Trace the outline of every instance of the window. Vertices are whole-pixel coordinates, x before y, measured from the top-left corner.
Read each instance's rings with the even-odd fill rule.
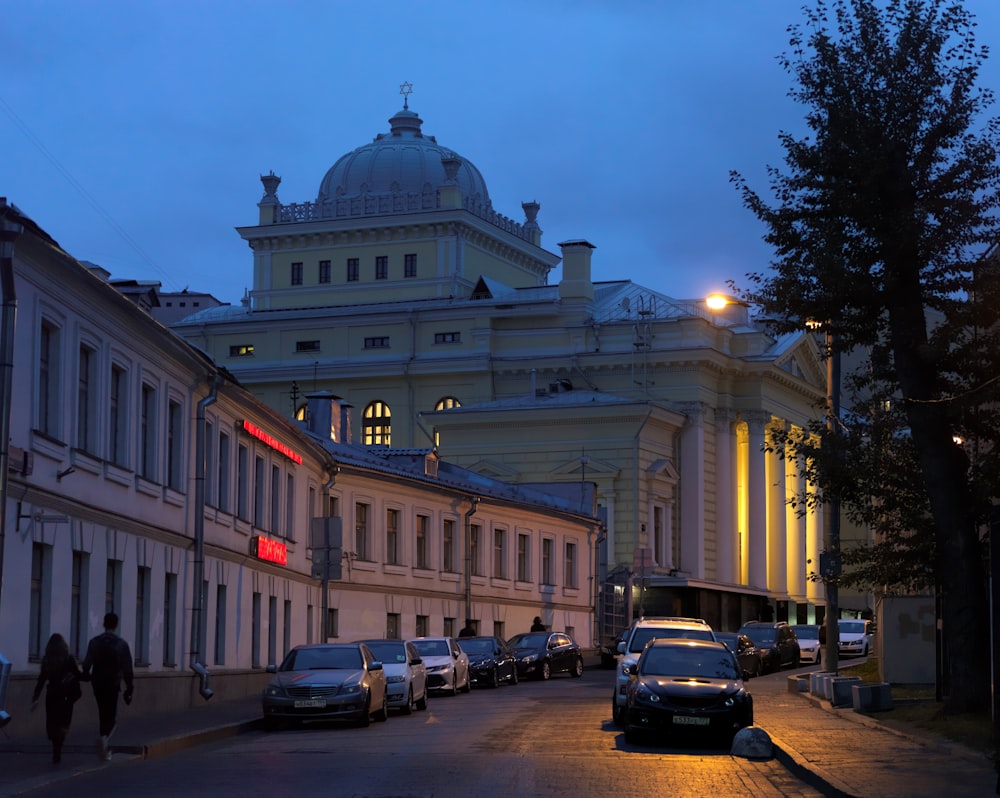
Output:
[[[388,509],[386,515],[386,548],[385,559],[388,564],[396,565],[400,564],[399,549],[399,524],[400,512],[396,509]]]
[[[369,537],[369,505],[359,502],[355,504],[355,556],[361,560],[370,560],[368,543]]]
[[[417,276],[417,255],[414,253],[404,254],[404,278],[412,278]]]
[[[276,665],[277,653],[277,598],[274,596],[269,596],[269,611],[268,650],[268,665]]]
[[[241,345],[231,345],[229,348],[229,357],[243,357],[252,356],[254,353],[254,344],[243,344]]]
[[[461,407],[461,402],[456,398],[451,396],[447,396],[440,399],[435,405],[435,411]]]
[[[245,521],[249,521],[249,453],[246,445],[240,444],[238,448],[237,479],[237,514],[239,518]]]
[[[153,482],[156,478],[156,389],[147,383],[143,383],[141,393],[140,443],[141,447],[140,459],[140,476]]]
[[[94,349],[86,345],[81,345],[79,352],[79,364],[77,403],[77,446],[80,450],[93,454],[97,454],[95,436],[97,426],[95,416],[97,401],[97,388],[95,377],[97,366],[97,354]]]
[[[318,282],[321,284],[331,283],[331,260],[319,260],[318,277]]]
[[[493,577],[501,579],[507,579],[506,564],[506,530],[498,528],[493,530]]]
[[[149,664],[150,653],[149,646],[150,614],[151,616],[150,595],[152,577],[151,568],[140,565],[137,569],[135,618],[135,633],[133,654],[136,664]]]
[[[313,643],[313,628],[314,606],[311,604],[307,604],[306,611],[306,644],[309,645]]]
[[[365,409],[363,415],[363,441],[365,445],[391,445],[391,412],[389,407],[386,403],[379,401],[373,401]]]
[[[113,364],[111,368],[111,378],[109,395],[108,454],[112,463],[121,466],[127,466],[127,440],[128,418],[127,372],[124,368]]]
[[[457,625],[456,618],[452,617],[445,617],[443,620],[443,635],[445,636],[454,637],[457,630]]]
[[[428,538],[429,516],[417,515],[416,519],[415,542],[415,567],[422,569],[429,569],[428,544]]]
[[[286,477],[285,529],[285,536],[289,542],[296,540],[294,511],[295,503],[295,497],[294,476],[289,473]],[[310,508],[307,517],[312,515],[313,497],[311,493],[308,507]]]
[[[526,582],[530,580],[529,558],[530,540],[528,534],[517,534],[517,570],[516,577],[517,581]]]
[[[85,653],[84,649],[88,641],[87,634],[87,609],[86,605],[87,585],[86,579],[88,571],[89,555],[84,552],[74,550],[72,554],[70,626],[69,644],[70,652],[79,658]]]
[[[120,614],[121,575],[123,563],[118,560],[109,559],[106,564],[105,601],[105,613],[114,612]]]
[[[346,282],[352,282],[359,280],[359,258],[348,258],[346,266]]]
[[[176,639],[177,603],[177,575],[172,573],[166,573],[164,584],[163,609],[163,665],[172,666],[176,664]]]
[[[577,569],[577,546],[575,542],[566,542],[565,547],[564,586],[570,588],[578,588]]]
[[[217,507],[224,512],[229,512],[230,506],[230,437],[227,433],[220,431],[219,438],[218,467],[218,486]]]
[[[303,262],[292,262],[290,269],[290,284],[294,286],[298,285],[302,285],[303,279]]]
[[[51,573],[51,547],[41,543],[32,543],[32,550],[28,630],[29,634],[28,647],[29,661],[39,661],[42,657],[48,636],[46,620],[49,614],[49,597]]]
[[[502,640],[506,640],[504,623],[503,621],[495,620],[493,623],[493,635],[501,639]]]
[[[541,566],[541,583],[544,585],[555,585],[554,570],[554,539],[546,537],[542,539]]]
[[[375,280],[383,280],[387,279],[387,272],[388,260],[387,256],[376,256],[375,261]]]
[[[214,661],[216,665],[225,665],[226,638],[227,594],[226,585],[219,584],[216,588],[216,604],[214,638]]]
[[[252,628],[251,651],[251,665],[255,668],[260,668],[261,625],[262,621],[261,613],[262,611],[261,601],[262,597],[260,592],[252,592]]]
[[[167,465],[168,487],[176,491],[181,491],[183,487],[182,471],[183,459],[183,436],[185,427],[182,415],[182,407],[180,402],[170,400],[168,404],[167,429],[167,449],[168,461]]]
[[[461,343],[461,333],[457,331],[450,332],[443,332],[435,333],[434,338],[434,344]]]
[[[303,340],[301,341],[297,341],[295,350],[297,353],[308,352],[316,352],[320,351],[320,340]]]
[[[275,535],[280,535],[280,519],[281,475],[280,470],[276,465],[272,465],[271,471],[270,522],[270,531]]]
[[[452,573],[456,571],[456,537],[455,535],[456,523],[454,519],[444,519],[442,526],[442,570],[446,572]]]
[[[416,615],[416,637],[424,637],[429,636],[430,632],[429,616],[423,615]]]
[[[265,484],[264,475],[265,463],[263,457],[255,456],[254,463],[253,506],[253,517],[252,522],[254,526],[263,529],[265,520],[264,515],[264,511],[265,493],[264,488]],[[274,660],[268,660],[270,664]]]
[[[59,357],[60,335],[59,328],[43,320],[41,327],[39,343],[38,406],[38,428],[41,432],[53,437],[58,437],[59,401],[58,397],[59,385]]]
[[[386,639],[391,639],[396,640],[401,639],[401,619],[399,613],[387,613],[386,620]]]
[[[472,575],[479,576],[484,576],[482,561],[482,529],[481,525],[475,524],[470,525],[470,534],[469,543],[470,549],[471,571]]]
[[[282,659],[291,650],[292,616],[292,604],[291,600],[284,600],[283,615],[283,638]]]
[[[328,608],[327,612],[325,634],[324,642],[329,639],[339,637],[339,611],[334,608]]]
[[[376,336],[372,337],[364,337],[364,349],[389,348],[390,344],[390,338],[387,336]]]

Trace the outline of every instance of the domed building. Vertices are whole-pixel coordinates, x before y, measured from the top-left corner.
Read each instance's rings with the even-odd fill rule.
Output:
[[[564,585],[560,575],[570,569],[558,540],[508,529],[483,529],[481,541],[472,537],[476,496],[457,510],[468,514],[463,542],[474,556],[473,587],[485,607],[497,591],[513,601],[529,584],[543,587],[547,623],[557,625],[566,591],[587,590],[595,603],[594,641],[614,634],[636,613],[701,616],[720,629],[735,629],[768,601],[781,621],[814,622],[823,618],[823,585],[808,578],[822,545],[822,508],[801,517],[789,508],[789,499],[810,487],[768,444],[775,429],[804,429],[825,397],[825,368],[810,334],[771,338],[738,303],[713,313],[702,300],[678,299],[625,278],[594,282],[590,269],[595,246],[583,238],[559,243],[559,256],[543,248],[538,202],[524,202],[520,222],[494,210],[484,177],[471,161],[424,132],[424,122],[406,105],[389,119],[389,130],[335,160],[320,182],[315,200],[286,204],[278,199],[279,175],[264,175],[257,224],[237,229],[253,251],[253,286],[242,306],[205,309],[172,328],[211,355],[263,400],[289,415],[301,413],[308,393],[325,390],[352,407],[352,437],[367,446],[439,453],[476,473],[517,484],[562,483],[568,496],[588,496],[582,485],[592,485],[606,525],[590,542],[586,584]],[[344,530],[353,528],[352,497],[342,497]],[[367,553],[377,564],[384,555],[384,544]],[[549,276],[561,261],[559,281],[550,285]],[[375,503],[376,520],[392,510]]]

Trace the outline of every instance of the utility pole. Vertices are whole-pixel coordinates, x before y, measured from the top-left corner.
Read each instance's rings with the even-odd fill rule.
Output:
[[[835,489],[829,497],[826,549],[821,568],[826,590],[826,672],[837,673],[839,669],[839,580],[841,573],[840,533],[841,517],[840,495]],[[826,335],[827,357],[828,431],[833,435],[840,435],[840,400],[841,366],[839,343],[828,325]]]

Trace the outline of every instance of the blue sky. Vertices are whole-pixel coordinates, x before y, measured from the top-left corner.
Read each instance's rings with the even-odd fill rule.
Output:
[[[413,83],[409,106],[424,119],[423,131],[474,163],[484,175],[496,211],[521,221],[523,201],[539,201],[544,247],[557,253],[560,240],[585,238],[595,245],[593,269],[595,280],[627,278],[677,298],[696,298],[768,267],[769,256],[759,223],[743,207],[728,172],[738,169],[758,190],[766,190],[766,164],[780,165],[779,130],[801,131],[802,110],[786,97],[792,83],[775,58],[787,48],[786,25],[802,20],[800,0],[608,0],[360,2],[306,0],[36,0],[4,4],[0,46],[0,193],[35,219],[73,256],[98,263],[118,278],[160,280],[165,290],[204,290],[235,304],[252,282],[252,253],[233,228],[256,223],[261,174],[272,170],[283,178],[278,195],[284,203],[314,200],[323,175],[338,157],[389,130],[388,120],[401,106],[400,83]],[[1000,39],[1000,2],[969,0],[985,45]],[[1000,91],[1000,61],[988,61],[981,84]]]

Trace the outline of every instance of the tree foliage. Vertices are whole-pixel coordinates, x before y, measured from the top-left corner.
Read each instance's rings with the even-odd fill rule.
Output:
[[[800,459],[823,496],[837,495],[850,518],[874,530],[874,544],[845,554],[846,580],[907,590],[931,586],[943,597],[945,642],[949,652],[950,711],[979,706],[988,696],[984,551],[980,531],[999,486],[997,464],[1000,283],[992,246],[997,239],[1000,173],[996,160],[1000,126],[985,115],[994,97],[976,84],[986,50],[975,43],[975,18],[956,0],[819,0],[805,12],[805,23],[789,27],[790,51],[779,60],[796,82],[789,94],[805,108],[806,136],[779,133],[785,157],[784,168],[768,167],[772,200],[765,199],[734,173],[746,205],[764,224],[774,255],[770,271],[747,275],[752,286],[743,297],[761,308],[780,332],[800,329],[807,319],[822,322],[832,346],[854,365],[844,384],[852,412],[831,431],[819,425],[799,442]]]

